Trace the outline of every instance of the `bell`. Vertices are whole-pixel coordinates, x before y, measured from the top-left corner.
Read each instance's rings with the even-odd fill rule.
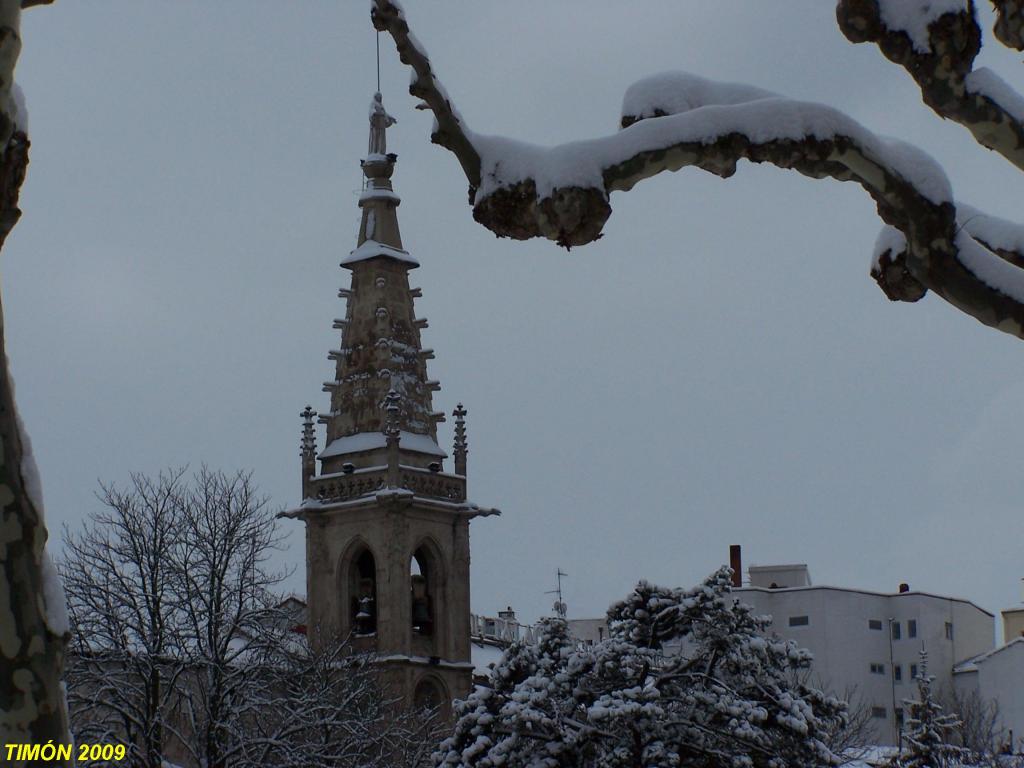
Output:
[[[426,598],[414,598],[412,605],[412,622],[415,627],[421,628],[427,626],[431,623],[431,619],[428,601]]]
[[[372,634],[375,630],[374,600],[369,597],[364,597],[359,600],[354,622],[356,634]]]

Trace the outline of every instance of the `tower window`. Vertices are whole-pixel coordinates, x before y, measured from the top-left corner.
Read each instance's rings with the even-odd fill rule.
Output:
[[[415,633],[428,636],[433,634],[434,624],[434,609],[431,591],[431,579],[429,557],[424,548],[421,547],[414,552],[410,562],[411,616],[412,629]]]
[[[872,630],[881,631],[883,627],[882,621],[877,619],[869,619],[868,623],[869,625],[869,629]]]
[[[899,621],[893,621],[891,624],[891,632],[893,640],[901,640],[901,625]]]
[[[917,638],[917,622],[914,618],[907,621],[907,633],[909,638]]]
[[[349,588],[351,597],[350,616],[353,633],[357,635],[368,635],[376,633],[377,619],[376,569],[373,554],[365,548],[352,562],[349,577]]]
[[[809,617],[806,615],[801,615],[799,616],[790,616],[788,620],[788,624],[790,627],[805,626],[809,626]]]

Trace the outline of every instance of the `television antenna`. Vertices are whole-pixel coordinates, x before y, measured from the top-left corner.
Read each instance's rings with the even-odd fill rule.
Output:
[[[562,578],[569,575],[562,571],[559,566],[556,571],[557,577],[557,589],[545,592],[545,594],[554,594],[558,596],[552,607],[553,610],[558,617],[565,619],[567,615],[567,606],[563,599],[562,586]]]

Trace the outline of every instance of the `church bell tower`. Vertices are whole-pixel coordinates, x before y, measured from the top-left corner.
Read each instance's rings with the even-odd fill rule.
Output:
[[[421,332],[428,324],[414,312],[419,288],[410,288],[409,272],[420,265],[402,245],[396,210],[400,202],[390,183],[398,156],[386,150],[386,128],[393,123],[377,93],[371,103],[369,152],[361,164],[366,183],[359,200],[362,216],[356,247],[340,264],[351,273],[351,285],[338,293],[347,302],[344,316],[333,323],[341,333],[340,346],[327,356],[336,363],[334,378],[323,385],[330,394],[330,411],[318,418],[326,427],[326,446],[317,454],[314,413],[308,406],[302,414],[302,505],[290,515],[305,522],[308,611],[308,630],[314,638],[347,637],[357,650],[373,651],[392,693],[415,705],[439,706],[447,713],[453,699],[466,697],[471,689],[469,575],[469,522],[475,517],[498,513],[467,502],[465,410],[457,406],[452,472],[445,471],[446,453],[437,442],[437,424],[446,418],[431,402],[440,384],[427,377],[427,362],[434,352],[421,346]]]

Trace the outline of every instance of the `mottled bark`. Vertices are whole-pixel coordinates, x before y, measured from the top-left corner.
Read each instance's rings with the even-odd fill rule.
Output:
[[[1024,4],[1019,0],[991,0],[997,15],[997,20],[994,26],[994,32],[997,38],[1005,45],[1020,51],[1024,51]]]
[[[0,467],[0,618],[0,743],[69,744],[67,713],[61,682],[66,637],[55,635],[47,625],[43,592],[42,562],[47,533],[43,519],[27,493],[23,472],[25,448],[18,430],[16,409],[4,350],[2,318],[0,318],[0,435],[3,463]],[[22,132],[15,132],[0,162],[0,245],[19,218],[18,194],[28,160],[28,140]]]
[[[48,625],[44,595],[43,559],[47,533],[41,512],[27,490],[28,447],[22,440],[4,344],[2,313],[0,309],[0,511],[0,746],[9,743],[46,744],[70,744],[66,707],[61,681],[66,636],[55,634]],[[19,21],[20,5],[18,0],[0,0],[0,117],[0,142],[5,147],[0,162],[0,247],[19,218],[18,197],[28,161],[29,142],[25,133],[15,128],[14,117],[5,111],[10,100],[14,68],[20,49]],[[3,757],[11,768],[19,768],[25,762],[18,759],[9,760],[5,749]],[[51,765],[71,765],[70,761],[52,761]]]

